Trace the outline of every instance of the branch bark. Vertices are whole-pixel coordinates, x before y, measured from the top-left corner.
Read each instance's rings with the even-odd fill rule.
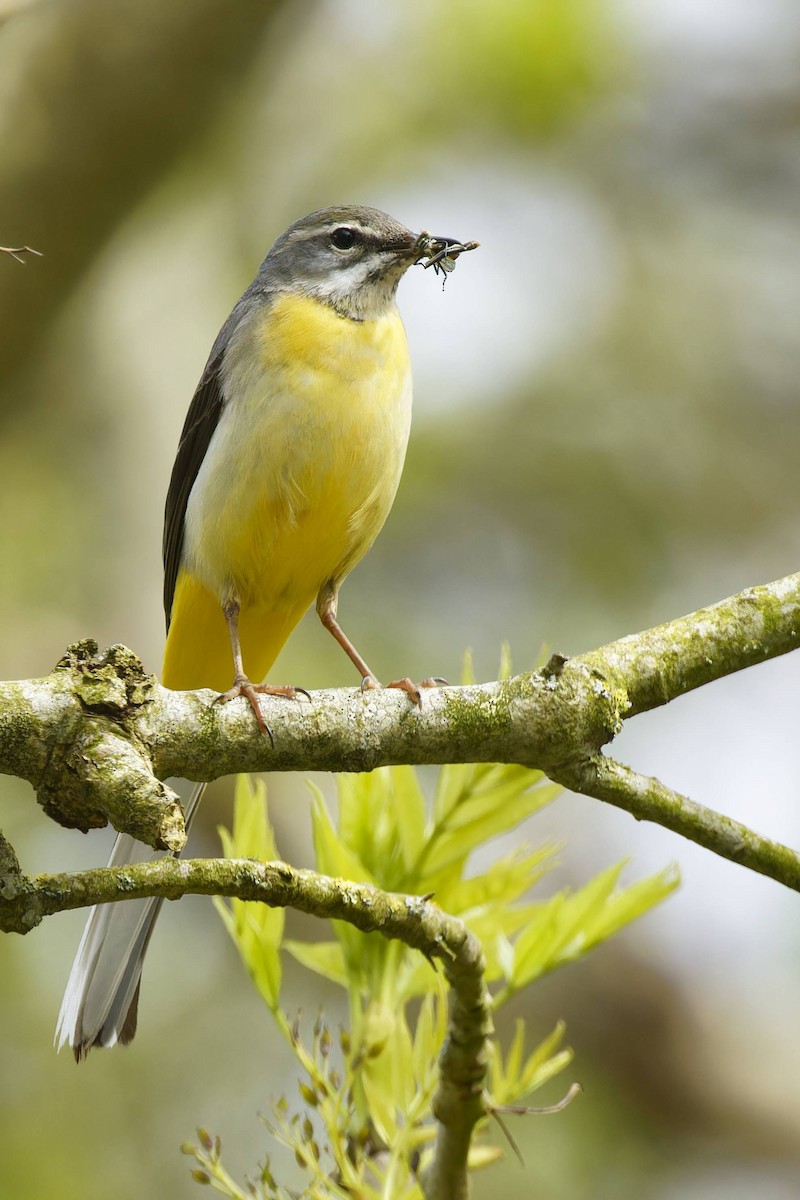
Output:
[[[28,879],[20,874],[15,858],[11,865],[14,882],[4,891],[2,845],[0,841],[0,930],[25,933],[50,914],[87,905],[158,896],[172,901],[188,894],[217,895],[264,903],[273,907],[291,907],[321,918],[345,920],[364,932],[380,932],[440,962],[451,989],[448,1035],[440,1057],[439,1082],[433,1105],[438,1124],[433,1160],[423,1185],[427,1200],[465,1200],[468,1193],[467,1159],[473,1127],[486,1113],[482,1091],[493,1029],[481,945],[461,921],[421,898],[383,892],[370,885],[331,878],[281,862],[262,863],[251,860],[177,860],[171,857],[118,868],[101,868],[74,874],[48,874]]]
[[[671,829],[721,855],[800,891],[800,854],[629,770],[601,753],[629,717],[656,707],[711,681],[796,648],[800,639],[800,573],[767,585],[752,588],[708,608],[572,658],[555,654],[543,669],[498,682],[428,691],[419,710],[401,692],[344,690],[314,692],[310,703],[263,696],[264,715],[276,731],[275,746],[258,733],[246,702],[215,705],[210,691],[171,693],[146,674],[133,653],[119,646],[100,654],[90,641],[73,646],[51,675],[41,680],[0,684],[0,771],[30,780],[47,812],[63,824],[84,829],[109,822],[153,846],[177,850],[185,836],[177,797],[160,781],[174,775],[205,781],[234,772],[306,770],[360,771],[395,763],[516,762],[542,769],[553,780]]]
[[[382,764],[507,761],[541,768],[555,781],[665,826],[731,859],[800,891],[800,855],[618,763],[601,753],[629,717],[666,703],[692,689],[797,647],[800,627],[800,574],[742,593],[703,610],[573,658],[555,654],[543,669],[495,683],[431,691],[417,710],[400,693],[345,690],[314,693],[310,703],[263,697],[265,716],[276,731],[275,747],[256,730],[248,704],[215,705],[211,692],[173,693],[162,688],[130,651],[118,645],[101,654],[91,641],[73,646],[47,679],[0,684],[0,771],[29,779],[48,813],[63,824],[84,829],[110,822],[156,847],[178,850],[185,839],[178,798],[160,781],[173,774],[204,781],[238,771],[323,769],[368,770]],[[467,1194],[467,1154],[474,1125],[486,1113],[482,1093],[491,1023],[481,947],[463,925],[422,900],[296,870],[282,863],[162,860],[71,875],[24,876],[11,846],[0,836],[0,930],[25,934],[51,912],[149,895],[174,899],[189,892],[233,896],[346,920],[363,930],[378,930],[442,961],[451,989],[449,1035],[443,1051],[434,1109],[438,1122],[434,1157],[424,1183],[427,1200],[464,1200]]]

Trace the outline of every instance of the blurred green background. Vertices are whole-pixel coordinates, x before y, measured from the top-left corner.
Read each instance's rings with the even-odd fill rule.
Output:
[[[296,216],[334,202],[377,204],[413,228],[482,242],[443,289],[430,272],[410,272],[399,293],[415,363],[416,418],[404,481],[385,531],[342,594],[343,622],[381,675],[458,675],[465,647],[472,646],[479,678],[494,678],[501,640],[509,639],[517,668],[531,665],[543,645],[573,653],[797,569],[800,549],[798,365],[800,361],[800,10],[789,0],[501,0],[490,6],[474,0],[264,0],[0,1],[0,243],[33,245],[46,256],[21,265],[0,255],[0,670],[6,679],[46,674],[72,639],[126,642],[157,670],[163,641],[159,548],[164,495],[182,419],[215,333],[276,235]],[[478,1181],[475,1195],[574,1200],[782,1200],[800,1195],[799,898],[593,801],[565,795],[527,833],[566,839],[561,884],[631,855],[630,878],[677,858],[685,876],[679,897],[589,960],[542,983],[519,1008],[541,1036],[564,1015],[585,1094],[564,1114],[515,1125],[527,1166],[512,1158]],[[177,1147],[200,1122],[222,1136],[230,1169],[252,1169],[268,1147],[256,1113],[292,1084],[291,1065],[206,900],[168,907],[148,959],[138,1039],[128,1051],[94,1055],[79,1070],[49,1042],[83,915],[56,916],[29,937],[0,941],[0,1198],[78,1200],[197,1195]],[[798,662],[786,658],[712,687],[625,729],[618,756],[779,839],[799,844]],[[77,868],[105,861],[111,836],[66,833],[45,820],[22,783],[0,779],[0,820],[28,871]],[[294,635],[273,677],[314,687],[356,682],[345,659],[312,617]],[[293,863],[309,863],[307,789],[292,776],[269,780],[280,849]],[[193,851],[216,853],[216,823],[229,820],[229,780],[210,789]],[[289,968],[286,1005],[316,1011],[321,986]]]

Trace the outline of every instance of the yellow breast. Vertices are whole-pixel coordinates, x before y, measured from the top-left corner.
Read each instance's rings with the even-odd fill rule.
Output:
[[[184,562],[189,570],[219,599],[235,593],[243,606],[273,612],[308,607],[326,581],[341,579],[367,550],[388,515],[400,477],[410,426],[411,391],[410,368],[405,332],[396,307],[377,319],[354,323],[314,299],[282,294],[259,311],[236,334],[226,354],[224,381],[227,402],[188,503]]]

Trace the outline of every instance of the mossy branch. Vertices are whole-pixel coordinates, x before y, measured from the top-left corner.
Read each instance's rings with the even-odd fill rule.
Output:
[[[0,929],[25,933],[50,914],[92,904],[159,896],[172,901],[188,894],[217,895],[264,903],[273,907],[291,907],[321,918],[347,921],[363,932],[375,932],[400,941],[441,964],[451,989],[448,1034],[440,1059],[439,1083],[433,1106],[438,1123],[433,1161],[423,1186],[427,1200],[463,1200],[467,1195],[467,1158],[473,1127],[486,1113],[483,1092],[492,1029],[490,999],[484,975],[484,959],[480,944],[461,921],[421,898],[384,892],[370,885],[331,878],[281,862],[262,863],[250,859],[183,860],[167,857],[155,861],[70,874],[42,875],[29,879],[16,872],[16,886],[7,894],[2,891],[3,861],[0,857]]]
[[[698,612],[572,658],[555,654],[543,669],[499,682],[427,691],[419,710],[401,692],[345,689],[312,693],[311,701],[262,697],[265,716],[275,730],[275,743],[258,733],[246,701],[219,706],[208,691],[177,693],[162,688],[129,650],[117,646],[100,655],[91,641],[74,646],[47,679],[0,684],[0,771],[30,780],[47,812],[63,824],[84,829],[109,822],[154,846],[178,850],[185,840],[178,798],[160,781],[173,775],[204,781],[235,772],[305,770],[361,771],[397,763],[514,762],[541,769],[554,780],[673,830],[713,851],[800,891],[799,854],[618,765],[601,753],[629,717],[668,702],[701,685],[796,648],[800,640],[800,573],[768,585],[755,587]]]
[[[210,692],[176,693],[163,689],[124,646],[100,653],[91,641],[72,647],[47,679],[0,684],[0,771],[30,780],[47,812],[64,825],[86,829],[109,822],[154,846],[178,851],[185,840],[180,804],[162,780],[175,775],[206,781],[233,772],[321,769],[359,771],[393,763],[512,762],[539,768],[556,781],[668,827],[722,855],[800,891],[800,855],[618,763],[601,753],[628,717],[664,704],[692,689],[797,647],[800,628],[800,574],[745,592],[699,612],[573,658],[555,654],[543,669],[495,683],[428,691],[419,710],[400,692],[344,690],[313,693],[310,702],[263,697],[265,716],[275,730],[274,746],[257,731],[246,702],[217,706]],[[483,1087],[491,1023],[481,947],[463,925],[430,903],[274,863],[237,860],[182,861],[169,857],[153,862],[66,875],[24,876],[11,846],[0,835],[0,930],[25,933],[51,913],[86,905],[153,896],[173,899],[191,892],[237,897],[349,921],[359,929],[397,938],[443,964],[451,989],[449,1036],[443,1049],[434,1111],[438,1120],[434,1157],[423,1184],[428,1200],[462,1200],[467,1194],[467,1155],[474,1126],[485,1114]]]

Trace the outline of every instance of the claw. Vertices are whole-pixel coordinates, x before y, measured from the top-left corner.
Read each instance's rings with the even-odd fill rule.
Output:
[[[280,696],[290,699],[294,699],[301,695],[305,696],[311,703],[311,697],[306,689],[288,686],[277,686],[265,684],[254,684],[245,677],[236,677],[231,688],[215,698],[214,703],[227,703],[242,696],[247,699],[255,716],[260,732],[269,736],[271,744],[274,749],[274,736],[271,728],[264,720],[258,700],[258,695],[263,694]]]
[[[413,703],[418,707],[422,708],[422,696],[421,689],[433,688],[443,684],[448,686],[448,681],[442,677],[429,677],[416,684],[408,677],[404,677],[383,685],[373,675],[367,675],[362,678],[361,687],[362,691],[386,688],[391,688],[405,691]]]

